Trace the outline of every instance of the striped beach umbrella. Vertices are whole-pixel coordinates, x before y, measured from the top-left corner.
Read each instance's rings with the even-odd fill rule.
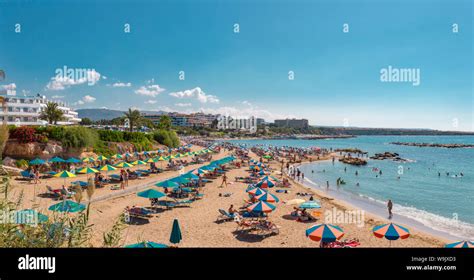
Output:
[[[266,193],[266,191],[260,188],[256,187],[255,187],[253,188],[252,188],[248,190],[247,189],[247,193],[254,196],[258,196]]]
[[[95,161],[96,160],[92,157],[86,157],[82,159],[83,162],[90,163]]]
[[[268,180],[263,180],[259,182],[255,185],[258,187],[263,189],[266,188],[271,188],[275,186],[275,185],[272,181]]]
[[[458,241],[460,242],[456,242],[448,244],[445,245],[446,248],[474,248],[474,242],[470,241]]]
[[[147,241],[143,242],[142,242],[134,244],[126,245],[125,248],[168,248],[168,246],[164,244]]]
[[[64,170],[64,171],[58,173],[54,175],[54,177],[63,178],[69,178],[76,177],[76,175],[68,171]]]
[[[267,213],[268,213],[273,211],[276,207],[273,205],[264,201],[260,201],[258,202],[253,204],[248,207],[247,206],[247,210],[250,212]]]
[[[108,159],[108,158],[102,155],[101,155],[97,157],[97,160],[100,161],[104,161]]]
[[[137,160],[131,163],[134,165],[146,165],[146,162],[139,160]]]
[[[77,171],[79,173],[84,174],[96,173],[100,172],[96,169],[88,167],[84,167],[86,168],[83,168]]]
[[[265,193],[258,196],[256,196],[256,199],[260,201],[270,202],[272,203],[279,202],[279,198],[276,196],[268,192]]]
[[[98,170],[105,171],[112,171],[117,169],[117,168],[111,165],[105,165],[99,168],[101,169]]]
[[[156,160],[152,158],[148,158],[146,161],[146,163],[151,163],[156,162]]]
[[[388,223],[390,224],[385,224],[373,227],[373,233],[376,237],[381,238],[385,238],[391,241],[393,240],[404,239],[408,238],[410,235],[410,233],[408,229],[399,225],[392,223]]]
[[[318,224],[311,227],[306,230],[306,236],[309,238],[314,241],[331,242],[332,242],[341,238],[345,235],[344,234],[343,230],[339,227],[335,225],[329,224]]]
[[[129,168],[134,166],[135,165],[125,162],[121,162],[115,165],[116,167],[125,168]]]
[[[317,209],[321,208],[321,207],[318,201],[312,200],[314,201],[309,201],[305,202],[300,205],[299,206],[300,209]]]

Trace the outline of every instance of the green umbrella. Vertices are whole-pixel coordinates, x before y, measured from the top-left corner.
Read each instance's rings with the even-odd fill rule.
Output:
[[[160,182],[154,185],[156,186],[166,188],[164,187],[169,188],[175,188],[179,187],[179,184],[170,180],[165,180],[167,181]]]
[[[174,219],[172,230],[171,234],[170,239],[169,241],[174,244],[178,244],[182,239],[182,236],[178,220],[176,219]]]
[[[142,242],[134,244],[124,246],[126,247],[124,248],[167,248],[168,246],[164,244],[157,243],[148,241],[144,242]]]
[[[36,158],[32,160],[28,163],[31,165],[40,165],[45,164],[45,160],[43,160],[39,158]]]
[[[93,168],[88,167],[84,167],[86,168],[83,168],[77,171],[77,173],[86,174],[95,173],[99,172],[99,171]]]
[[[48,209],[52,211],[61,212],[65,212],[72,213],[82,211],[86,209],[86,206],[82,204],[80,204],[70,200],[65,200],[65,201],[55,204],[49,207]]]
[[[115,166],[123,168],[129,168],[134,166],[135,165],[126,162],[122,162],[115,165]]]
[[[156,199],[167,196],[163,193],[159,191],[153,189],[149,189],[138,193],[136,194],[141,197],[153,199],[153,198]]]
[[[175,182],[179,184],[184,184],[188,183],[190,179],[180,176],[178,177],[176,177],[170,180],[173,182]]]
[[[137,160],[131,163],[134,165],[146,165],[146,162],[139,160]]]
[[[116,168],[111,165],[105,165],[99,168],[101,169],[99,170],[104,171],[112,171],[118,169]]]

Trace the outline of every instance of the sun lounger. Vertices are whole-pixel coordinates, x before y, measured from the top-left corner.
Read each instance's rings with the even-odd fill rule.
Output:
[[[126,215],[128,212],[129,217],[144,218],[151,218],[152,216],[151,214],[152,212],[144,208],[140,207],[136,207],[126,210]]]
[[[217,223],[226,221],[230,221],[234,220],[234,215],[230,214],[224,210],[222,209],[220,209],[218,210],[220,214],[217,218],[216,221]]]
[[[84,181],[74,181],[70,183],[72,184],[70,185],[78,185],[83,188],[86,188],[88,185],[88,183]]]
[[[192,202],[193,202],[195,201],[189,199],[187,200],[175,201],[176,205],[175,207],[180,206],[187,206],[189,207]]]
[[[47,194],[50,196],[54,198],[59,198],[61,195],[61,189],[53,189],[49,186],[46,186],[47,190]]]

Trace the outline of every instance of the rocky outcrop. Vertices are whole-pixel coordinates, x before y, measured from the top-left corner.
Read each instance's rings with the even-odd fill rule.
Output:
[[[343,157],[338,159],[340,160],[338,161],[345,163],[345,164],[349,164],[359,166],[368,164],[367,163],[367,161],[363,159],[359,158],[351,157]]]
[[[401,162],[407,162],[408,160],[401,158],[398,153],[385,152],[383,153],[377,153],[373,155],[375,156],[370,157],[370,159],[377,160],[389,160]]]
[[[474,144],[454,144],[456,143],[450,144],[430,143],[424,143],[406,142],[392,142],[389,144],[398,145],[410,146],[421,147],[431,147],[450,148],[474,148]]]

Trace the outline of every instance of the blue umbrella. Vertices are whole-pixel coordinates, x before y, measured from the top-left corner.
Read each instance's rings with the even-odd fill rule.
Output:
[[[82,161],[76,158],[72,157],[68,159],[65,161],[68,163],[82,163]]]
[[[46,161],[42,159],[38,158],[36,158],[32,160],[28,163],[31,165],[41,165],[46,163]]]
[[[49,162],[56,163],[61,163],[65,162],[65,160],[59,157],[53,157],[53,158],[49,160]]]
[[[167,248],[168,246],[164,244],[157,243],[148,241],[149,242],[142,242],[134,244],[124,246],[126,247],[124,248]]]
[[[182,239],[182,236],[178,220],[176,219],[174,219],[172,230],[170,237],[170,242],[174,244],[178,244]]]
[[[150,189],[137,193],[138,196],[146,198],[155,199],[156,199],[167,196],[163,193],[159,191],[153,189]]]
[[[167,181],[160,182],[154,185],[156,186],[166,188],[175,188],[179,187],[179,184],[170,180],[165,180]]]
[[[470,241],[458,241],[460,242],[456,242],[448,244],[445,245],[446,248],[474,248],[474,242]]]
[[[61,212],[67,212],[72,213],[82,211],[87,208],[86,207],[86,206],[82,204],[80,204],[70,200],[65,200],[65,201],[55,204],[49,207],[48,209],[52,211]]]

